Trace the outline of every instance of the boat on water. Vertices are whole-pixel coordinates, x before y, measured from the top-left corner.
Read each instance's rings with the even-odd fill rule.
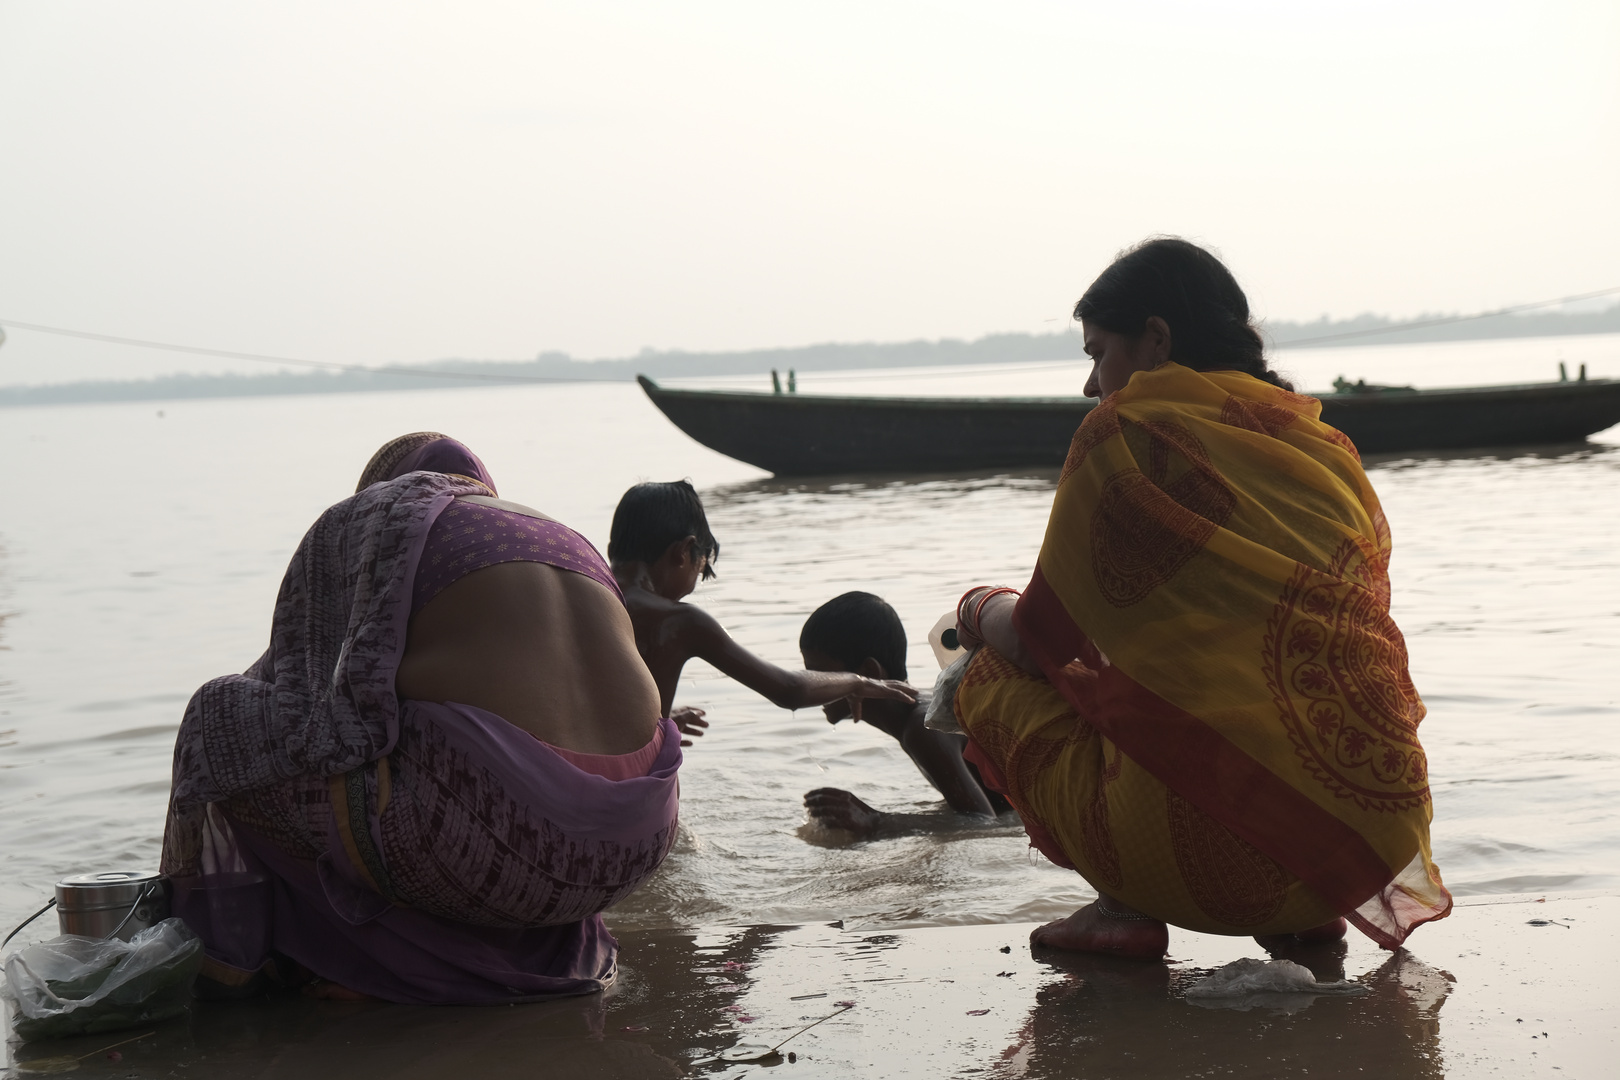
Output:
[[[1058,467],[1063,461],[1076,428],[1098,401],[1082,397],[854,397],[792,393],[671,389],[640,375],[637,380],[651,401],[682,431],[708,448],[784,477],[871,472],[941,472],[1007,467]],[[1363,455],[1577,442],[1620,422],[1620,379],[1582,379],[1547,383],[1431,390],[1344,384],[1346,389],[1322,396],[1322,420],[1348,435]]]

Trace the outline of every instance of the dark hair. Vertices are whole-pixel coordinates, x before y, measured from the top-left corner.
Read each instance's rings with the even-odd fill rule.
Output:
[[[836,597],[817,608],[806,621],[801,631],[799,642],[801,652],[811,650],[823,653],[835,659],[848,670],[855,671],[866,658],[874,658],[882,665],[887,678],[906,679],[907,642],[905,630],[895,610],[880,597],[867,592],[851,591]]]
[[[690,481],[683,480],[666,483],[641,483],[630,488],[621,498],[613,515],[607,552],[610,562],[641,561],[651,563],[661,557],[671,544],[689,535],[696,537],[694,557],[701,553],[709,558],[702,573],[705,579],[714,576],[713,564],[718,558],[720,546],[711,533],[700,498]]]
[[[1248,300],[1228,268],[1208,250],[1177,237],[1153,238],[1121,253],[1085,292],[1074,308],[1074,317],[1113,332],[1133,336],[1142,334],[1150,317],[1160,316],[1171,329],[1171,360],[1196,371],[1239,370],[1291,391],[1293,386],[1268,368],[1262,338],[1251,320]]]

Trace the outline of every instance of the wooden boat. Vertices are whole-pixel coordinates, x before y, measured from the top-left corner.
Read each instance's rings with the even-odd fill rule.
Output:
[[[713,450],[783,476],[871,472],[944,472],[1006,467],[1060,466],[1077,427],[1097,401],[1081,397],[1000,397],[954,398],[867,397],[669,389],[641,375],[637,380],[652,402],[683,432]],[[1323,420],[1349,435],[1363,455],[1428,450],[1446,450],[1575,442],[1620,422],[1620,379],[1579,380],[1536,384],[1432,390],[1366,387],[1322,396]]]

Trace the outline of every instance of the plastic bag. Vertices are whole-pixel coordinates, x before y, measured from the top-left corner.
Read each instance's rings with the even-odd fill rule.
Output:
[[[1207,1008],[1245,1011],[1255,1008],[1266,1008],[1291,1013],[1307,1007],[1320,995],[1357,995],[1367,993],[1369,989],[1364,984],[1346,980],[1318,982],[1310,970],[1299,964],[1283,959],[1263,961],[1246,957],[1225,965],[1186,990],[1185,998],[1189,1003]]]
[[[26,947],[6,958],[4,965],[5,984],[0,991],[10,1002],[16,1036],[26,1041],[113,1031],[172,1017],[184,1012],[192,996],[192,985],[203,960],[203,942],[178,918],[169,918],[133,935],[129,941],[64,935]]]
[[[961,728],[954,710],[954,699],[972,658],[973,653],[964,651],[959,657],[942,670],[936,682],[925,714],[924,725],[927,729],[958,735],[965,734]]]

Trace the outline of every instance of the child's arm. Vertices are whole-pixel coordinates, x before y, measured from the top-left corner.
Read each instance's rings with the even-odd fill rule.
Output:
[[[852,712],[860,719],[860,699],[868,698],[915,702],[916,691],[902,682],[891,680],[874,680],[848,672],[821,672],[788,670],[769,663],[738,644],[713,617],[695,606],[684,614],[680,633],[685,653],[704,660],[782,708],[795,709],[822,705],[844,698],[850,699]]]
[[[966,740],[961,736],[928,729],[919,721],[908,724],[899,741],[907,754],[953,809],[959,813],[979,814],[994,817],[996,812],[985,792],[963,759],[962,750]]]
[[[876,810],[846,790],[825,787],[807,793],[804,803],[812,818],[825,827],[840,829],[865,837],[890,836],[921,832],[943,832],[1003,825],[988,796],[962,758],[963,737],[926,729],[919,715],[906,725],[897,740],[928,780],[939,790],[954,813],[898,813]]]

